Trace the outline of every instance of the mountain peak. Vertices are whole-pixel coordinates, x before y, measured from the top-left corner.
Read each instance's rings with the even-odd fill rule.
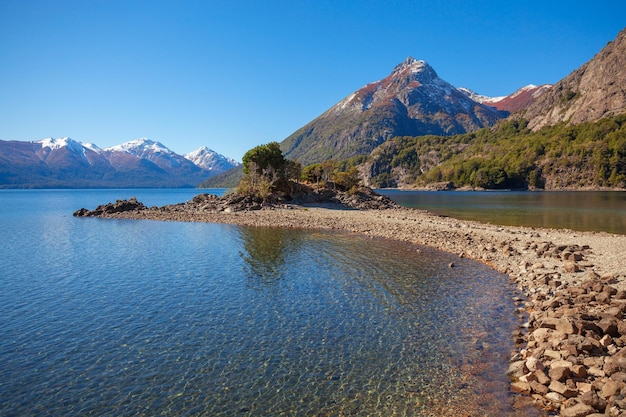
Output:
[[[434,70],[426,61],[422,60],[418,60],[410,56],[401,63],[396,66],[393,70],[390,77],[404,76],[402,75],[422,74],[421,79],[432,79],[439,78]]]
[[[328,159],[340,159],[368,153],[377,145],[395,136],[416,136],[429,134],[448,135],[463,133],[492,125],[505,115],[495,109],[476,102],[439,77],[428,63],[409,56],[384,79],[367,84],[342,100],[306,126],[295,132],[281,144],[288,157],[296,158],[305,163],[319,162]]]
[[[49,137],[35,142],[41,144],[42,149],[47,148],[51,151],[57,150],[62,148],[66,148],[72,151],[81,152],[83,151],[83,144],[72,139],[68,137],[56,138]]]
[[[419,60],[409,56],[401,63],[397,65],[394,69],[394,71],[399,69],[410,68],[416,70],[414,71],[418,71],[426,67],[430,67],[430,66],[427,62],[423,60]]]
[[[205,146],[201,146],[200,148],[182,156],[200,167],[212,171],[217,171],[222,172],[240,164],[233,159],[221,155]]]
[[[115,151],[128,153],[143,157],[147,153],[160,153],[173,154],[175,153],[161,143],[147,138],[140,138],[135,140],[129,141],[122,144],[104,149],[107,151]]]

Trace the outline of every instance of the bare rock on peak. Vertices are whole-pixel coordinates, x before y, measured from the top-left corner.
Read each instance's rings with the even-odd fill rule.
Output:
[[[616,115],[626,112],[626,28],[619,33],[614,41],[610,42],[597,54],[589,61],[560,81],[542,95],[524,111],[516,115],[529,120],[529,128],[537,130],[545,126],[552,125],[562,122],[573,124],[596,121],[604,117]]]

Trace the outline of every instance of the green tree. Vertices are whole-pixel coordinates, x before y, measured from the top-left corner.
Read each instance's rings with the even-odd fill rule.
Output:
[[[286,182],[290,173],[290,168],[297,171],[297,165],[293,162],[285,159],[277,142],[272,142],[265,145],[260,145],[246,152],[242,159],[244,175],[237,187],[238,192],[244,194],[251,194],[263,199],[270,197],[277,187]]]
[[[284,174],[284,170],[287,162],[278,143],[276,142],[271,142],[264,145],[260,145],[246,152],[242,158],[244,174],[250,174],[250,169],[253,165],[257,174],[262,175],[269,173],[280,173]]]
[[[353,191],[359,186],[360,180],[359,172],[356,167],[352,167],[347,171],[341,171],[336,174],[336,183],[339,188],[346,191]]]

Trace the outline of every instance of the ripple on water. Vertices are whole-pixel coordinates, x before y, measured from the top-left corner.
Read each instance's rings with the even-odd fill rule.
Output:
[[[3,278],[3,312],[0,348],[0,414],[94,415],[127,416],[159,415],[182,416],[350,415],[363,416],[480,415],[513,415],[504,369],[511,346],[509,335],[516,325],[508,278],[482,265],[447,254],[406,244],[327,233],[203,224],[89,220],[45,233],[62,244],[46,246],[45,257]]]

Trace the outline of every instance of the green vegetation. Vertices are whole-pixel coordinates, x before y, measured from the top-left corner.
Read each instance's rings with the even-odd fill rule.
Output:
[[[350,159],[340,163],[334,160],[330,160],[320,163],[309,165],[302,170],[301,179],[310,183],[314,183],[318,186],[326,186],[330,187],[351,193],[356,193],[361,182],[360,175],[356,165],[355,161],[364,160],[364,157]]]
[[[356,192],[360,183],[360,177],[355,162],[363,159],[354,159],[349,166],[345,161],[342,165],[332,160],[317,164],[309,165],[303,169],[299,162],[286,159],[277,142],[272,142],[265,145],[260,145],[248,151],[243,157],[242,171],[243,175],[236,188],[235,193],[253,196],[262,200],[272,199],[277,196],[288,199],[302,190],[301,181],[310,184],[314,183],[319,187],[330,187],[343,191]]]
[[[485,128],[472,133],[453,136],[441,136],[397,137],[380,145],[368,156],[358,156],[342,161],[329,160],[302,168],[298,162],[286,160],[276,142],[254,148],[244,155],[244,169],[248,172],[239,183],[240,191],[266,196],[277,190],[293,193],[301,181],[346,191],[358,188],[360,173],[365,175],[373,187],[382,188],[405,186],[425,186],[439,182],[452,183],[456,188],[467,187],[494,189],[550,189],[594,187],[626,189],[626,114],[602,119],[596,122],[569,126],[563,123],[533,132],[528,129],[526,120],[506,120],[491,128]]]
[[[533,132],[528,129],[526,120],[508,120],[491,129],[487,128],[472,133],[446,137],[435,136],[405,137],[394,138],[373,151],[364,166],[368,167],[372,185],[376,187],[389,187],[399,185],[424,185],[440,182],[451,182],[457,187],[467,186],[494,189],[593,187],[626,188],[626,115],[602,119],[598,122],[569,126],[563,123]]]
[[[278,142],[270,142],[269,144],[256,146],[245,153],[242,159],[243,170],[244,174],[250,174],[250,170],[255,171],[258,175],[268,171],[279,172],[283,171],[287,163],[279,146]]]
[[[237,186],[236,192],[242,194],[253,195],[261,199],[266,199],[279,190],[288,190],[292,192],[295,184],[290,180],[299,178],[301,167],[299,163],[285,159],[285,158],[277,142],[272,142],[267,144],[258,146],[247,151],[242,158],[243,173],[243,177]]]

